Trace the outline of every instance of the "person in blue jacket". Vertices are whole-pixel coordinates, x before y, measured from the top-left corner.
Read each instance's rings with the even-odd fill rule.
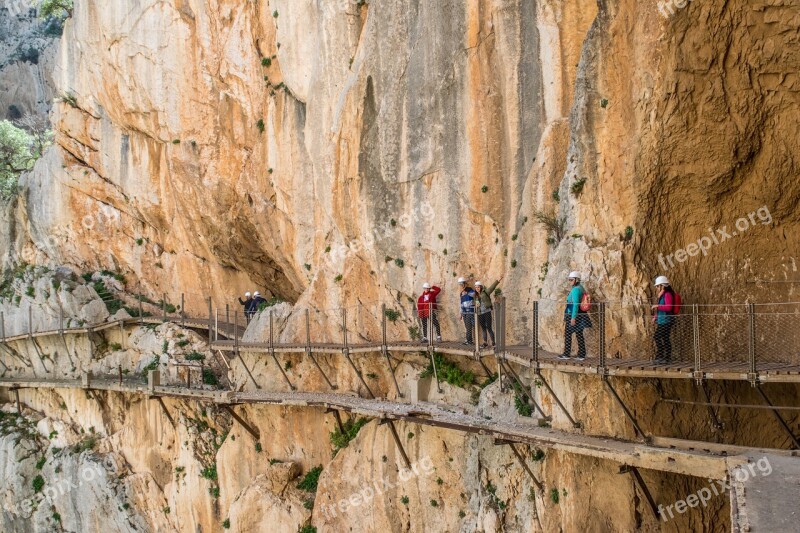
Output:
[[[584,329],[591,326],[591,322],[588,313],[580,310],[580,304],[585,291],[580,281],[580,274],[574,271],[569,274],[568,278],[570,286],[570,291],[568,295],[564,313],[564,321],[565,325],[564,336],[564,350],[559,359],[570,359],[571,355],[572,341],[572,335],[575,335],[578,345],[578,349],[577,360],[581,361],[586,358],[586,351],[585,340],[583,334]]]
[[[471,345],[474,343],[475,315],[475,305],[474,303],[476,294],[474,290],[467,285],[467,280],[461,276],[458,280],[460,291],[460,313],[466,329],[466,339],[463,345]]]

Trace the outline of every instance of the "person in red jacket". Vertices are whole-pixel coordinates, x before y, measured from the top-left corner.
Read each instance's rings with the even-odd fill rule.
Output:
[[[440,325],[438,319],[437,303],[436,299],[441,290],[438,286],[432,286],[428,283],[424,283],[422,292],[417,301],[417,313],[422,323],[423,331],[422,342],[427,342],[428,338],[428,329],[429,317],[432,324],[436,331],[436,341],[441,342],[441,336]]]

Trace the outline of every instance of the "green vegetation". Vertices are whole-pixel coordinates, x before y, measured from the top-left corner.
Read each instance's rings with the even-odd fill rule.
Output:
[[[483,185],[481,188],[481,192],[484,193],[488,192],[488,188],[489,189],[487,185]]]
[[[409,504],[409,500],[408,496],[405,495],[401,497],[401,503],[405,504],[403,505],[407,505]]]
[[[26,290],[26,295],[30,297],[35,297],[35,289],[33,286],[29,286]]]
[[[533,408],[528,401],[528,395],[523,395],[517,394],[514,398],[515,407],[519,415],[526,417],[532,416]]]
[[[231,519],[227,518],[222,522],[222,527],[225,529],[229,529],[230,527],[230,520]]]
[[[556,244],[562,240],[565,236],[566,217],[562,217],[560,218],[555,215],[550,216],[542,212],[536,212],[534,216],[538,223],[542,225],[548,232],[549,236],[548,243],[552,240],[552,244]]]
[[[330,440],[335,449],[339,450],[347,447],[351,441],[355,438],[360,430],[369,420],[366,418],[358,418],[352,417],[342,424],[344,429],[343,433],[338,427],[332,432],[330,432]]]
[[[337,283],[341,281],[343,277],[340,273],[339,275],[335,276],[334,281],[335,282]]]
[[[550,497],[551,501],[555,504],[559,504],[559,492],[557,488],[553,488],[550,492]]]
[[[502,510],[506,508],[506,503],[501,500],[496,494],[497,488],[490,481],[485,488],[490,497],[490,505],[497,509]]]
[[[201,476],[202,478],[214,481],[218,480],[218,475],[216,465],[214,465],[204,468],[201,472]]]
[[[41,470],[46,462],[46,457],[42,457],[37,461],[36,465],[36,469]]]
[[[74,7],[73,4],[73,0],[43,0],[39,6],[39,17],[45,19],[53,17],[61,21],[72,16]]]
[[[85,438],[71,447],[71,451],[76,454],[80,454],[80,453],[94,449],[97,443],[97,436],[92,435]]]
[[[297,533],[317,533],[317,529],[315,526],[309,525],[305,525],[299,529]]]
[[[415,435],[413,432],[408,432],[407,437],[408,440],[413,439]]]
[[[209,493],[214,499],[218,499],[220,495],[220,490],[218,486],[213,486],[209,488]]]
[[[261,61],[261,65],[264,67],[270,67],[272,63],[272,60],[269,58],[267,57],[263,57]]]
[[[385,311],[385,315],[388,321],[392,322],[396,322],[397,320],[400,316],[400,312],[396,310],[392,309],[386,309]]]
[[[409,336],[412,340],[416,340],[420,338],[419,327],[417,326],[409,326],[408,329]]]
[[[183,339],[179,341],[175,344],[179,347],[184,347],[191,343],[190,342],[188,339]]]
[[[211,368],[203,368],[202,374],[203,382],[204,384],[214,386],[219,386],[219,381],[216,375]]]
[[[112,351],[119,351],[122,349],[122,345],[121,344],[116,342],[112,342],[109,346]]]
[[[624,232],[624,236],[623,240],[627,242],[631,240],[634,234],[634,230],[631,226],[627,226]]]
[[[578,197],[582,192],[587,179],[586,176],[575,181],[572,185],[570,189],[573,196]]]
[[[601,108],[605,108],[607,107],[609,102],[607,99],[604,98],[600,100],[600,104]]]
[[[516,241],[518,237],[518,234],[513,234],[511,238],[512,241]]]
[[[25,120],[24,125],[28,128],[24,129],[6,120],[1,120],[0,125],[0,198],[8,200],[16,194],[18,178],[24,172],[32,169],[35,163],[41,156],[45,148],[52,143],[52,133],[41,126],[33,120]]]
[[[438,507],[438,501],[434,499],[431,499],[430,501],[430,505],[433,507]]]
[[[441,241],[444,237],[443,234],[438,234],[438,237]]]
[[[312,499],[305,499],[303,503],[304,508],[308,510],[312,510],[314,505],[314,500]]]
[[[195,351],[193,351],[184,358],[188,361],[201,361],[205,359],[205,355]]]
[[[112,315],[119,311],[123,306],[123,302],[114,296],[106,286],[103,280],[97,280],[91,284],[95,291],[105,304],[108,311]]]
[[[61,515],[57,512],[53,512],[52,517],[53,520],[60,523],[61,521]]]
[[[531,455],[531,459],[536,462],[542,462],[545,457],[545,453],[544,451],[540,449],[536,449]]]
[[[32,486],[33,488],[35,493],[37,493],[41,492],[45,484],[44,478],[40,475],[38,475],[33,479]]]
[[[265,124],[262,118],[257,121],[257,127],[260,133],[263,133],[265,130]]]
[[[517,263],[516,259],[512,259],[510,263],[511,268],[516,268],[517,264]]]
[[[155,355],[149,364],[145,366],[142,370],[142,376],[147,377],[149,371],[158,369],[160,360],[159,356]]]
[[[470,371],[464,371],[459,368],[457,364],[447,359],[440,352],[434,352],[434,360],[439,379],[451,385],[463,388],[473,384],[475,380],[474,374]],[[434,375],[433,363],[429,362],[427,368],[420,374],[420,378],[426,378]]]
[[[257,453],[261,453],[263,450],[263,448],[260,442],[257,442],[255,445],[255,449]],[[271,459],[270,464],[274,464]]]
[[[313,265],[305,263],[307,264],[304,264],[304,268],[308,271],[310,271],[312,267],[312,266]]]
[[[404,266],[404,260],[400,258],[396,258],[394,261],[396,266],[403,268]]]
[[[303,478],[298,484],[296,488],[310,492],[316,492],[320,475],[323,469],[321,465],[311,469]]]

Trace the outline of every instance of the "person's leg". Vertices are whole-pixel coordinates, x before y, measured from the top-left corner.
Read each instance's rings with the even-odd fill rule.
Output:
[[[496,345],[495,344],[495,334],[493,330],[493,316],[490,310],[486,315],[486,320],[487,328],[489,335],[491,339],[492,346]]]
[[[583,333],[583,328],[579,326],[575,326],[575,332],[578,345],[578,353],[577,357],[580,359],[584,359],[586,356],[586,348],[585,341]]]
[[[487,333],[486,318],[486,314],[478,314],[478,320],[480,331],[480,336],[483,340],[483,344],[487,344]]]
[[[663,343],[664,349],[664,357],[667,362],[670,362],[672,357],[672,348],[671,339],[672,323],[670,323],[665,325],[664,339]]]
[[[572,328],[569,321],[565,321],[564,336],[564,350],[562,356],[569,358],[571,356],[572,336]]]
[[[441,331],[440,324],[438,318],[438,312],[434,310],[432,316],[433,330],[434,328],[437,336],[437,340],[441,338]]]
[[[423,340],[427,338],[428,334],[428,318],[425,318],[421,317],[420,320],[422,324],[422,338]]]
[[[654,336],[654,340],[656,347],[656,361],[662,361],[664,357],[663,332],[663,324],[656,324]]]

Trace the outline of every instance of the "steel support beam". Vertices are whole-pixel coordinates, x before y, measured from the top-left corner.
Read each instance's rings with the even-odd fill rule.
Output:
[[[520,465],[530,477],[540,492],[544,494],[544,487],[540,480],[537,478],[528,465],[526,460],[517,448],[514,442],[501,439],[495,439],[495,445],[508,445],[514,454]]]
[[[547,381],[541,373],[541,371],[537,369],[535,372],[535,374],[542,383],[546,389],[553,398],[558,406],[568,419],[574,428],[581,428],[582,426],[581,422],[575,420],[560,400],[551,387]]]
[[[654,517],[658,520],[662,517],[661,516],[658,506],[652,496],[637,467],[626,465],[622,465],[619,470],[619,474],[630,473],[636,483],[643,494]]]
[[[723,429],[724,425],[720,421],[716,412],[711,404],[710,396],[708,390],[708,382],[704,380],[700,382],[700,387],[703,394],[704,399],[707,404],[708,411],[712,422],[712,426],[714,431]]]
[[[254,427],[249,424],[240,416],[235,412],[232,405],[222,404],[222,408],[226,410],[257,442],[260,438],[260,433],[257,428]]]
[[[774,406],[760,386],[755,386],[756,389],[763,400],[771,409],[771,411],[782,428],[790,438],[793,444],[793,449],[800,449],[800,441],[788,425],[776,407]]]
[[[340,433],[345,434],[345,428],[342,421],[340,413],[337,409],[328,408],[324,411],[327,413],[333,414],[338,427]]]
[[[406,469],[411,469],[411,463],[407,454],[402,444],[396,429],[393,421],[389,419],[382,419],[378,424],[385,424],[389,427],[391,434],[405,465]]]
[[[613,397],[621,407],[627,417],[632,423],[637,434],[647,442],[649,439],[642,430],[634,417],[611,384],[608,376],[603,376],[603,381],[611,393]]]
[[[160,396],[150,396],[158,402],[161,407],[163,412],[168,420],[174,429],[176,426],[175,422],[170,414],[165,404]]]

